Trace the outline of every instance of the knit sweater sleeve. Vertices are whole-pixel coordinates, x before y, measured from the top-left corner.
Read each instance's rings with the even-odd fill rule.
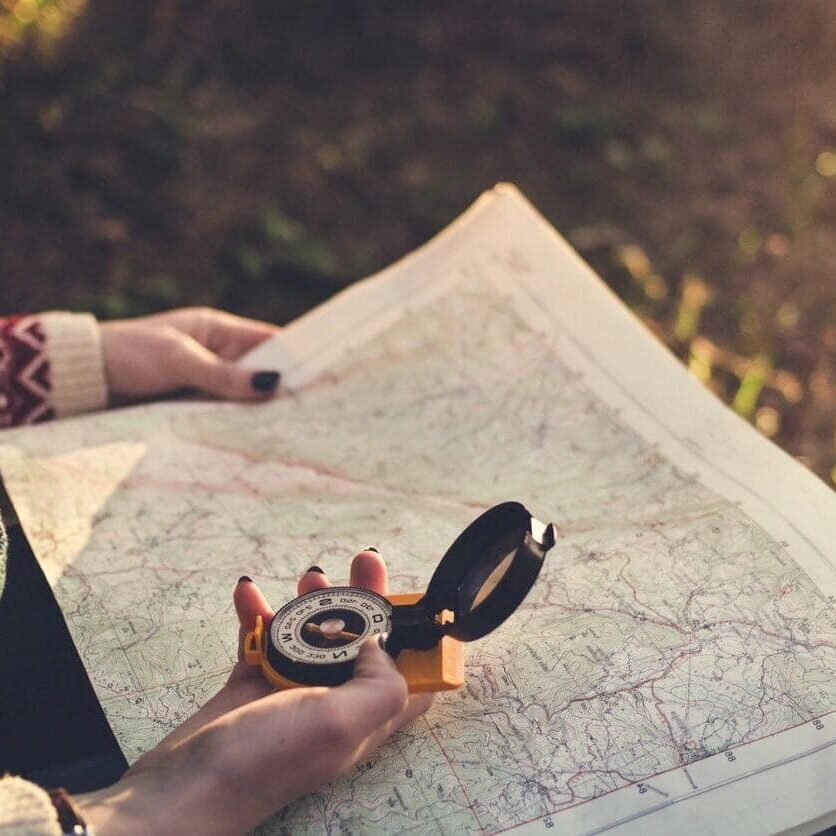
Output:
[[[36,315],[13,316],[0,319],[0,426],[27,424],[101,408],[107,404],[107,390],[99,326],[93,315],[62,312],[50,312]]]
[[[48,794],[38,786],[15,776],[0,777],[0,836],[59,836],[62,832],[58,822],[57,814]]]

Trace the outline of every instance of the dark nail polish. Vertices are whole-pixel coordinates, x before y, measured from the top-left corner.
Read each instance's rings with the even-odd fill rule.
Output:
[[[252,580],[249,576],[245,575],[242,575],[238,580],[238,584],[239,584],[243,582],[252,582]]]
[[[251,378],[251,385],[254,390],[261,393],[272,391],[277,387],[281,377],[280,373],[275,371],[261,371],[253,374]]]
[[[373,546],[369,546],[364,549],[364,551],[371,551],[379,554],[380,553],[378,549],[377,548]]]
[[[307,569],[306,572],[313,572],[321,574],[325,574],[324,570],[322,568],[317,565],[313,565]]]

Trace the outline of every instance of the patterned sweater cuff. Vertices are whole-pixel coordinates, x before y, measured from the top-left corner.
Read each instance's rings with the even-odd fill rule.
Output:
[[[56,811],[47,793],[36,785],[15,776],[0,777],[0,836],[60,836],[61,832]]]
[[[104,408],[107,404],[108,395],[99,325],[93,315],[62,312],[51,312],[39,316],[46,339],[46,349],[49,360],[51,385],[50,400],[57,417]]]

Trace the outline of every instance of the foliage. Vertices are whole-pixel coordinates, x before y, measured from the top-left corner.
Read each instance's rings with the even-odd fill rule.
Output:
[[[186,303],[208,303],[285,322],[355,279],[399,257],[448,223],[483,189],[502,179],[518,183],[619,295],[707,386],[830,483],[836,482],[836,121],[832,93],[836,79],[836,7],[828,0],[668,3],[658,0],[486,3],[473,0],[402,5],[373,0],[319,0],[305,4],[260,0],[243,4],[188,0],[0,0],[0,160],[0,222],[4,231],[0,270],[6,308],[84,306],[106,316],[130,315]]]

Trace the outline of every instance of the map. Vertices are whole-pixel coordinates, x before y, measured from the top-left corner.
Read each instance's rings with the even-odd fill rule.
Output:
[[[344,779],[291,805],[262,826],[263,833],[340,832],[667,831],[679,825],[753,832],[789,828],[832,812],[836,738],[836,496],[699,388],[642,330],[512,188],[501,186],[425,249],[313,312],[265,349],[283,362],[288,389],[272,403],[250,406],[193,402],[143,406],[3,434],[0,468],[33,548],[48,575],[101,703],[129,762],[150,749],[223,685],[238,640],[230,593],[239,574],[251,574],[276,606],[293,596],[298,574],[315,562],[336,582],[345,582],[349,557],[369,542],[378,547],[389,564],[392,591],[422,591],[443,552],[470,521],[494,503],[514,498],[557,527],[558,539],[531,594],[510,621],[468,651],[466,687],[438,697],[432,709]],[[772,479],[800,505],[769,491]]]

